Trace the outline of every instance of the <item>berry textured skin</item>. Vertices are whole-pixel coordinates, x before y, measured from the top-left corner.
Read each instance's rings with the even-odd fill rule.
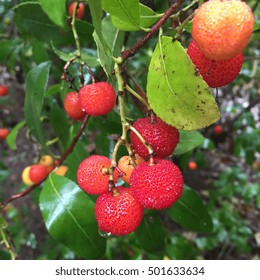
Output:
[[[9,88],[5,85],[0,85],[0,96],[6,96],[8,94],[9,90]]]
[[[253,30],[254,20],[254,16],[249,6],[244,2],[237,0],[212,0],[201,5],[195,13],[192,25],[192,36],[202,53],[207,57],[216,60],[225,60],[233,57],[239,54],[241,54],[248,43]]]
[[[109,174],[105,174],[102,171],[103,168],[109,168],[111,164],[111,160],[105,156],[97,155],[92,155],[81,162],[78,168],[77,173],[77,180],[79,185],[85,192],[89,194],[98,195],[108,191],[109,183],[108,184],[109,178]],[[118,177],[118,173],[116,170],[114,173],[114,181],[116,184]]]
[[[154,164],[152,165],[148,162],[143,163],[137,166],[133,172],[130,179],[130,188],[134,197],[144,208],[160,210],[161,209],[169,208],[172,204],[178,200],[182,193],[184,183],[182,174],[179,168],[175,164],[168,160],[156,158]]]
[[[0,128],[0,140],[5,140],[10,132],[9,129],[4,128]]]
[[[118,162],[118,167],[124,174],[121,178],[124,182],[128,183],[130,182],[130,178],[132,173],[135,168],[131,163],[131,157],[126,155],[121,157]],[[137,154],[135,154],[135,159],[136,165],[140,164],[140,163],[144,162],[144,159]]]
[[[28,174],[29,178],[34,184],[38,184],[40,183],[48,176],[49,172],[48,168],[45,166],[38,164],[36,164],[31,166]]]
[[[84,17],[85,8],[83,3],[79,3],[79,5],[77,9],[76,16],[76,18],[81,19]],[[74,8],[76,4],[75,2],[74,2],[70,4],[68,9],[68,13],[72,18],[73,14]]]
[[[158,117],[156,116],[152,118],[149,116],[145,118],[141,118],[137,119],[133,125],[134,129],[135,127],[148,143],[153,147],[155,154],[156,152],[156,157],[164,158],[172,154],[175,148],[179,141],[179,132],[176,128],[169,125],[164,122]],[[136,153],[140,155],[141,157],[146,158],[149,154],[147,149],[135,133],[132,130],[130,133],[130,140],[134,149]]]
[[[142,220],[143,216],[143,208],[133,197],[129,188],[117,187],[115,191],[107,192],[99,196],[95,204],[94,210],[99,229],[104,232],[112,234],[118,236],[128,234],[136,230],[140,224]]]
[[[116,103],[116,94],[112,86],[106,82],[97,82],[99,83],[95,83],[84,86],[80,89],[79,93],[81,105],[85,112],[90,115],[95,116],[103,115],[108,113],[112,110]]]
[[[215,61],[206,57],[199,49],[194,41],[192,41],[187,49],[187,53],[193,63],[199,71],[199,72],[208,85],[213,88],[224,86],[232,82],[236,78],[240,71],[244,60],[243,54],[236,55],[236,56],[227,60],[223,60]]]
[[[74,120],[83,120],[86,114],[83,110],[79,99],[79,95],[75,92],[69,92],[66,96],[64,102],[64,108],[69,117]]]

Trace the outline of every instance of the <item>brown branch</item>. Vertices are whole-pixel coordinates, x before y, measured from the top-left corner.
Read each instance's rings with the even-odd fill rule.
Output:
[[[67,149],[63,154],[60,159],[56,167],[57,167],[61,166],[68,156],[73,150],[79,139],[83,131],[87,124],[89,119],[89,115],[86,115],[83,121],[79,130],[73,139],[70,145]],[[31,186],[24,191],[21,192],[17,194],[12,195],[4,204],[3,207],[4,207],[11,202],[15,200],[25,196],[31,192],[36,188],[40,186],[48,177],[47,177],[39,183]]]
[[[135,55],[139,49],[143,47],[154,35],[162,26],[166,21],[172,14],[176,8],[177,8],[182,4],[183,0],[176,0],[174,4],[172,4],[169,8],[153,27],[151,29],[146,35],[145,37],[144,37],[134,45],[130,48],[122,52],[121,53],[121,57],[123,61],[125,61],[129,58]]]
[[[88,122],[90,116],[88,115],[86,115],[81,125],[79,130],[75,136],[72,142],[66,151],[64,152],[59,161],[58,166],[62,165],[62,164],[68,156],[73,150],[79,139],[82,133]]]

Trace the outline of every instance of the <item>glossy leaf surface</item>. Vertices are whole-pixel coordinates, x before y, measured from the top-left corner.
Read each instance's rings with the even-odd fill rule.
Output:
[[[40,197],[40,208],[47,228],[50,234],[56,239],[71,249],[79,256],[86,259],[95,259],[102,258],[106,247],[106,240],[99,235],[96,221],[94,215],[94,204],[87,194],[80,189],[75,183],[64,177],[53,174],[51,174],[44,184]]]

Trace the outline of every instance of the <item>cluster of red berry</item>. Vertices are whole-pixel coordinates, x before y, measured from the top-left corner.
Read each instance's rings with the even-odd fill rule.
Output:
[[[130,155],[126,155],[120,158],[117,163],[113,163],[108,157],[101,155],[92,155],[81,162],[78,168],[77,175],[77,180],[80,187],[87,193],[93,195],[99,195],[95,204],[95,216],[100,230],[115,235],[121,235],[128,234],[136,230],[142,220],[144,208],[158,210],[168,208],[180,197],[183,187],[183,178],[180,169],[171,161],[165,158],[171,155],[179,141],[179,132],[176,128],[169,125],[164,122],[158,117],[152,114],[144,118],[140,118],[135,121],[131,127],[129,135],[130,142],[134,153]],[[84,86],[76,93],[69,92],[65,99],[64,107],[68,115],[75,120],[80,120],[87,114],[94,116],[106,114],[112,110],[116,103],[116,94],[112,86],[106,82],[99,82]],[[119,177],[124,181],[130,185],[130,187],[115,186]],[[147,149],[148,144],[152,149],[152,153]]]
[[[224,86],[232,82],[240,72],[244,60],[243,51],[247,45],[253,30],[254,20],[254,16],[250,8],[246,3],[239,0],[232,1],[214,0],[210,0],[199,7],[195,13],[192,25],[192,34],[193,40],[188,47],[187,52],[191,60],[197,68],[208,85],[213,88]]]

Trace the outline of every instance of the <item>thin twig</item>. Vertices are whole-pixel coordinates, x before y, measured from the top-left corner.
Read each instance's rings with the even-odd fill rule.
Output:
[[[177,8],[182,4],[183,0],[178,0],[173,4],[169,7],[169,8],[164,14],[145,36],[130,48],[122,52],[121,51],[121,56],[122,62],[126,61],[129,58],[135,55],[139,49],[141,49],[154,35],[161,27],[172,14],[176,8]]]
[[[84,129],[87,124],[89,119],[89,115],[86,115],[83,121],[79,130],[76,135],[73,139],[70,145],[67,149],[63,154],[58,162],[57,167],[61,166],[68,156],[73,150],[79,139]],[[24,191],[17,194],[12,195],[4,204],[4,206],[5,206],[11,202],[25,196],[30,193],[36,188],[40,186],[47,178],[46,178],[39,183],[31,186]]]

